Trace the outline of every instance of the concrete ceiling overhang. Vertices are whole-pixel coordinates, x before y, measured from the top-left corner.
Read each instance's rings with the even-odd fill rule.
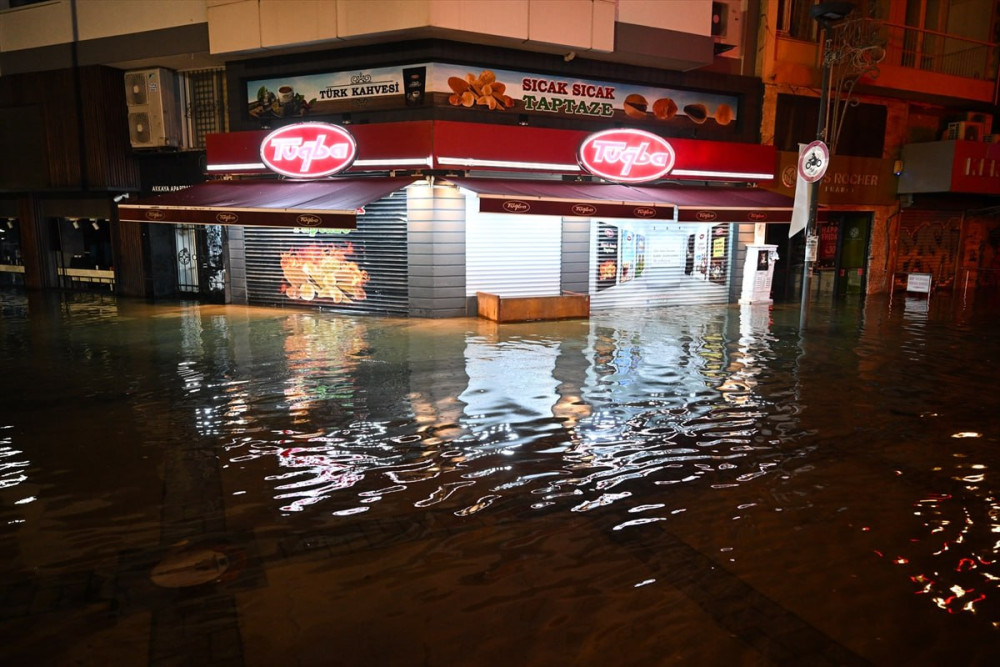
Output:
[[[429,28],[365,36],[359,39],[337,40],[278,48],[262,48],[240,53],[210,53],[207,23],[78,42],[75,55],[70,44],[0,53],[0,74],[12,74],[72,67],[74,59],[79,66],[106,65],[123,69],[139,69],[145,67],[165,67],[181,71],[223,67],[226,61],[231,61],[367,45],[399,39],[441,38],[492,46],[529,50],[535,52],[577,56],[600,61],[678,71],[688,71],[708,66],[714,62],[715,46],[713,37],[615,22],[615,50],[584,49],[549,43],[475,34],[445,29]]]

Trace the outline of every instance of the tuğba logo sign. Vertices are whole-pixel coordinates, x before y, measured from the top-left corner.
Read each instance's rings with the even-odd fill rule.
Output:
[[[661,178],[672,170],[676,157],[673,147],[663,138],[648,132],[632,129],[612,129],[589,135],[582,143],[578,152],[578,158],[582,167],[590,173],[608,180],[627,183],[637,183],[651,181]]]
[[[336,125],[321,123],[300,123],[279,128],[266,136],[260,146],[260,156],[265,165],[274,172],[293,178],[319,178],[342,172],[352,165],[357,155],[357,145],[352,135],[344,129]]]

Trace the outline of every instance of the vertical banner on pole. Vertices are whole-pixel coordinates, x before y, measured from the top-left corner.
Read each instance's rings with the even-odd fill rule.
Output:
[[[797,169],[796,185],[794,196],[793,211],[788,236],[790,238],[807,227],[810,210],[810,201],[812,189],[812,184],[806,181],[801,170]],[[801,161],[802,155],[805,148],[805,144],[799,144],[799,160]]]

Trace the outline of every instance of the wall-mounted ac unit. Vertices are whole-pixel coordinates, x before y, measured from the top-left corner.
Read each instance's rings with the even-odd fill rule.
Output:
[[[130,139],[132,147],[137,149],[178,148],[181,142],[180,110],[175,77],[172,71],[160,68],[125,72],[124,79]]]
[[[738,58],[742,57],[742,49],[745,9],[744,4],[745,0],[719,0],[712,3],[712,20],[711,33],[715,41],[715,48],[718,55],[725,57]]]

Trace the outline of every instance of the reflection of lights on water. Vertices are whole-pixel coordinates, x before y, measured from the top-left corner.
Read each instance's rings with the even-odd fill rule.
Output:
[[[0,489],[10,488],[28,480],[28,477],[20,470],[29,467],[29,461],[25,460],[21,461],[13,460],[8,460],[13,457],[23,454],[23,452],[12,447],[13,439],[11,436],[0,437],[0,461],[4,461],[0,464]],[[13,426],[3,426],[0,430],[8,430],[13,428]]]
[[[194,361],[183,361],[178,363],[178,375],[180,375],[184,383],[184,390],[191,394],[201,389],[204,374],[192,367],[197,363]]]
[[[928,552],[930,556],[939,560],[943,564],[930,574],[920,573],[911,575],[910,580],[917,587],[914,593],[926,596],[939,608],[951,614],[969,613],[978,615],[996,613],[995,606],[984,611],[982,603],[999,593],[1000,576],[990,571],[996,565],[1000,542],[983,542],[982,529],[994,534],[1000,532],[1000,506],[992,495],[982,498],[977,497],[978,485],[986,481],[985,471],[976,474],[955,476],[954,479],[967,483],[964,494],[930,493],[915,502],[914,515],[922,518],[924,525],[936,541]],[[896,564],[914,566],[922,561],[915,556],[900,557],[893,560]],[[978,500],[985,503],[985,518],[977,521],[973,512],[978,508],[970,502]],[[986,471],[987,465],[976,463],[972,464],[960,464],[958,468]],[[949,510],[961,512],[961,519],[946,516]],[[957,459],[966,459],[967,455],[955,454]],[[923,540],[913,539],[912,544],[922,544]],[[987,619],[996,626],[999,619]]]
[[[982,434],[977,432],[957,432],[950,437],[955,438],[977,438],[982,437]]]
[[[454,391],[414,391],[406,395],[413,415],[404,426],[355,422],[342,431],[315,433],[325,410],[341,410],[353,418],[366,397],[352,375],[369,343],[363,325],[327,322],[318,317],[294,316],[286,324],[287,381],[280,406],[292,430],[234,444],[233,462],[265,457],[280,466],[279,474],[268,477],[284,511],[298,511],[334,496],[333,516],[347,516],[369,509],[391,493],[407,491],[416,497],[404,500],[418,507],[454,503],[448,510],[461,517],[474,515],[517,495],[532,498],[537,509],[561,502],[568,511],[583,512],[613,505],[632,514],[617,529],[663,521],[682,511],[657,503],[637,504],[666,489],[652,485],[693,483],[717,490],[751,482],[775,470],[783,456],[778,439],[768,439],[761,433],[772,413],[757,386],[767,380],[757,374],[766,366],[766,343],[748,338],[737,351],[719,332],[693,330],[681,340],[657,341],[652,350],[639,343],[638,332],[599,328],[587,350],[566,350],[552,337],[494,340],[476,332],[467,339],[465,369],[467,385]],[[241,421],[256,402],[241,391],[230,390],[224,418]],[[569,354],[592,355],[584,377],[563,378],[557,362]],[[739,517],[748,516],[749,504],[740,507]]]

